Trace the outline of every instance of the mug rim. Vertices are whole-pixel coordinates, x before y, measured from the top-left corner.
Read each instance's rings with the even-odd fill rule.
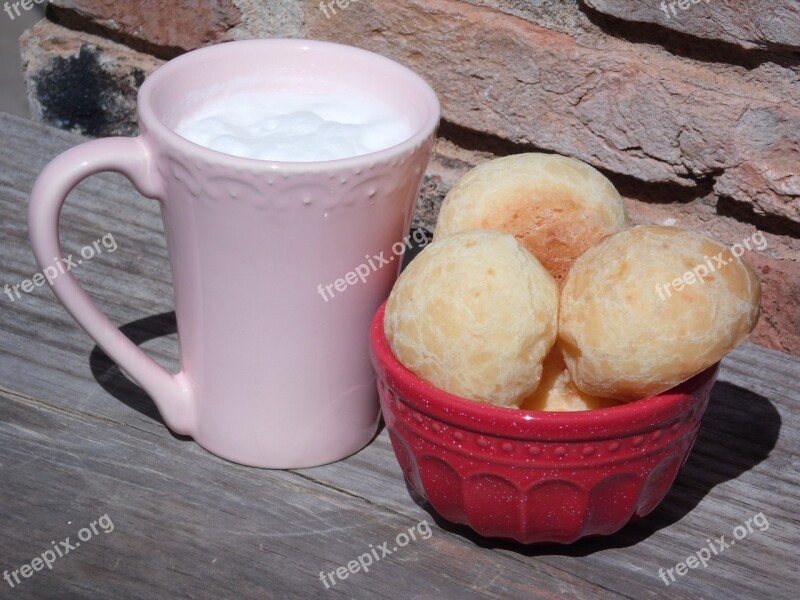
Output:
[[[148,134],[175,148],[182,154],[198,160],[233,168],[282,173],[300,173],[337,171],[343,169],[363,167],[365,163],[375,164],[390,161],[403,154],[412,153],[427,142],[436,133],[441,115],[441,106],[436,94],[428,82],[413,70],[385,56],[357,47],[319,40],[288,38],[259,39],[227,41],[193,50],[166,62],[147,77],[138,93],[137,109],[142,135]],[[177,72],[193,68],[201,68],[204,61],[229,54],[262,52],[266,50],[279,51],[287,49],[295,52],[312,50],[343,53],[343,59],[348,55],[354,56],[384,64],[402,72],[417,85],[427,109],[423,124],[415,129],[413,134],[398,144],[374,152],[334,160],[298,162],[256,159],[232,155],[205,147],[183,137],[161,120],[153,105],[153,95],[160,86],[169,84],[169,79]]]
[[[656,395],[612,407],[573,412],[533,411],[495,406],[471,400],[449,393],[434,386],[407,369],[394,355],[385,334],[384,318],[387,301],[376,312],[371,326],[370,345],[372,360],[378,376],[398,398],[397,402],[402,402],[433,419],[467,430],[509,439],[548,441],[582,441],[614,439],[651,431],[681,420],[682,416],[701,405],[705,393],[716,381],[720,363],[718,362],[671,389]]]

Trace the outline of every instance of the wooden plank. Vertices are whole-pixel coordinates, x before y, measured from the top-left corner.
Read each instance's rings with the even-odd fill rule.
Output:
[[[22,597],[43,598],[92,594],[108,598],[225,597],[310,598],[327,592],[348,598],[367,588],[373,598],[393,598],[399,582],[409,596],[492,598],[501,590],[520,597],[552,598],[546,587],[557,589],[562,581],[545,581],[535,570],[522,574],[510,571],[490,582],[475,582],[475,569],[492,574],[498,566],[491,552],[472,552],[468,562],[463,561],[463,541],[457,536],[423,526],[411,519],[287,472],[256,470],[229,464],[181,441],[146,435],[122,424],[92,419],[1,392],[4,405],[0,434],[3,479],[2,500],[3,541],[0,553],[3,569],[14,570],[51,548],[51,541],[76,540],[80,530],[107,513],[115,529],[110,533],[100,533],[56,562],[52,571],[45,570],[15,585],[14,592]],[[356,573],[325,588],[318,572],[334,570],[387,541],[392,551],[397,535],[413,527],[418,538],[374,564],[368,573]],[[611,597],[572,577],[580,598]]]
[[[652,515],[615,536],[581,542],[570,547],[526,547],[479,538],[466,529],[440,522],[408,491],[384,431],[366,450],[334,465],[300,471],[265,471],[236,466],[212,457],[191,442],[171,435],[161,423],[150,400],[97,353],[88,337],[75,325],[46,288],[13,303],[0,296],[0,453],[4,477],[0,497],[4,526],[0,535],[0,567],[15,568],[47,549],[48,544],[107,512],[120,529],[92,541],[50,572],[37,574],[14,591],[24,596],[93,594],[120,597],[315,596],[323,592],[354,597],[495,597],[760,598],[767,589],[773,598],[794,598],[799,583],[792,564],[798,541],[797,411],[799,359],[747,344],[727,358],[696,448],[665,503]],[[74,250],[112,231],[119,248],[82,266],[77,276],[115,324],[144,321],[129,329],[140,339],[170,332],[170,317],[153,318],[172,310],[172,295],[157,203],[141,198],[124,179],[113,175],[92,178],[70,197],[63,218],[64,242]],[[20,282],[37,271],[25,237],[25,197],[37,173],[51,157],[81,140],[75,135],[1,115],[4,143],[0,152],[0,241],[4,250],[0,284]],[[424,519],[433,526],[432,539],[410,545],[366,575],[360,572],[328,591],[317,578],[319,570],[336,568]],[[693,570],[667,588],[657,575],[706,545],[705,539],[725,534],[760,511],[771,525],[764,533],[757,530],[701,569]],[[150,340],[143,346],[170,368],[176,366],[176,337],[168,335]]]

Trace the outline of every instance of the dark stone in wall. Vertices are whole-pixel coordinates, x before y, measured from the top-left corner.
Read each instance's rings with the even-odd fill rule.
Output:
[[[55,57],[47,68],[36,73],[33,79],[36,96],[40,102],[43,119],[54,126],[92,136],[131,135],[136,134],[137,126],[131,117],[127,104],[120,103],[120,98],[135,96],[146,75],[141,70],[135,69],[125,76],[115,76],[103,69],[100,63],[100,54],[96,49],[84,44],[76,57]]]

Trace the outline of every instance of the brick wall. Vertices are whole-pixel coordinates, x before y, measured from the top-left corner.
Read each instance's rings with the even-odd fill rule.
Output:
[[[417,70],[430,81],[442,100],[444,121],[417,215],[417,225],[431,226],[443,196],[458,176],[474,164],[495,156],[524,151],[553,151],[583,159],[607,173],[623,194],[634,221],[670,223],[707,233],[731,245],[761,230],[770,244],[764,252],[746,256],[760,272],[765,293],[762,318],[753,339],[765,345],[800,355],[800,4],[794,0],[439,0],[301,0],[179,0],[167,4],[149,0],[51,0],[48,17],[22,36],[22,52],[33,118],[96,136],[135,133],[135,91],[146,76],[165,60],[196,47],[226,40],[260,37],[307,37],[342,42],[380,52]]]

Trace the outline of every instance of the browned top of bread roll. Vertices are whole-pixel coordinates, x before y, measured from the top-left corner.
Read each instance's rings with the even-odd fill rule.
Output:
[[[607,236],[628,226],[628,220],[619,194],[610,181],[594,168],[576,159],[551,154],[529,153],[500,158],[480,165],[463,176],[448,194],[441,209],[435,232],[436,239],[464,229],[490,229],[512,234],[538,259],[560,285],[575,259],[592,245]]]

